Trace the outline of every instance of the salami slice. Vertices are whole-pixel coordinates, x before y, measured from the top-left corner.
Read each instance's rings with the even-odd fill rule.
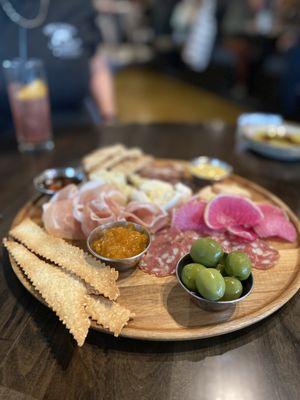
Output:
[[[192,242],[198,238],[198,234],[192,231],[181,232],[173,228],[167,228],[155,235],[148,252],[143,258],[139,266],[140,269],[150,274],[154,274],[161,277],[174,274],[178,262],[185,254],[189,252]]]
[[[275,265],[279,257],[279,252],[268,244],[268,243],[260,239],[250,242],[234,236],[227,233],[216,233],[212,235],[213,239],[219,242],[222,246],[225,252],[240,251],[246,253],[249,257],[252,263],[254,268],[263,270],[271,268]]]
[[[262,240],[258,239],[253,242],[248,243],[244,250],[248,255],[251,260],[253,265],[255,268],[265,270],[273,267],[276,263],[279,258],[279,252],[268,244],[268,243]]]
[[[192,231],[188,231],[182,232],[174,228],[166,228],[155,235],[148,252],[143,258],[139,266],[140,269],[147,273],[156,275],[161,277],[174,274],[177,264],[181,257],[188,253],[193,242],[199,238],[199,233]],[[279,257],[279,252],[264,241],[260,239],[250,242],[242,238],[232,235],[227,232],[214,232],[211,236],[213,239],[220,243],[224,251],[228,253],[232,251],[238,251],[246,253],[249,257],[254,268],[265,270],[273,267],[276,263]]]
[[[193,231],[185,231],[187,232],[183,232],[183,235],[181,241],[181,245],[182,245],[184,250],[184,254],[189,253],[190,251],[190,249],[194,241],[198,239],[200,237],[198,232]]]

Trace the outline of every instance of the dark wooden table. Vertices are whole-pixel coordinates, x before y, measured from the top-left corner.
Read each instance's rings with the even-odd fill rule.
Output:
[[[0,399],[91,399],[162,400],[166,399],[241,400],[295,400],[300,398],[299,353],[300,325],[300,298],[299,293],[280,310],[260,323],[243,330],[224,336],[211,339],[186,342],[145,342],[119,338],[91,331],[84,346],[78,349],[70,336],[52,312],[37,302],[20,284],[10,268],[6,252],[2,252],[0,277]],[[0,175],[1,179],[0,202],[0,236],[5,236],[16,211],[33,195],[32,178],[46,167],[76,164],[82,155],[99,145],[106,145],[118,141],[130,146],[139,146],[158,157],[170,157],[188,159],[201,154],[218,156],[232,163],[237,173],[261,184],[279,196],[300,215],[300,164],[275,162],[250,153],[239,153],[235,146],[233,128],[218,129],[218,127],[198,125],[152,125],[107,128],[99,130],[88,128],[71,128],[56,132],[56,148],[54,152],[33,156],[19,154],[15,149],[2,143],[0,149]]]

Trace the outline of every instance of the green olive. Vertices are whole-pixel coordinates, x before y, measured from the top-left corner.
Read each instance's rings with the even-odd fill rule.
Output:
[[[216,267],[216,269],[223,275],[221,276],[226,276],[225,265],[226,258],[228,254],[224,252],[223,255],[219,261]]]
[[[225,292],[222,298],[221,297],[221,301],[229,301],[237,299],[241,296],[243,289],[243,287],[241,283],[237,278],[233,277],[224,277],[225,285]]]
[[[217,265],[223,254],[223,250],[219,243],[210,238],[202,238],[197,240],[193,243],[191,247],[190,254],[194,262],[202,264],[207,267],[214,267]]]
[[[226,259],[225,264],[225,270],[227,274],[227,275],[235,277],[242,281],[247,279],[250,275],[252,267],[251,262],[247,254],[241,252],[235,251],[229,254]]]
[[[220,263],[218,263],[216,267],[216,269],[223,275],[221,276],[225,276],[226,274],[225,269],[225,265]]]
[[[215,269],[211,268],[206,268],[201,270],[197,273],[196,280],[196,285],[197,289],[201,296],[206,299],[216,301],[223,297],[225,290],[225,283],[224,279],[220,273],[220,272]]]
[[[182,271],[181,276],[182,281],[187,288],[192,291],[195,291],[196,289],[195,279],[197,274],[200,270],[205,268],[203,265],[195,263],[191,263],[186,265],[185,265]]]

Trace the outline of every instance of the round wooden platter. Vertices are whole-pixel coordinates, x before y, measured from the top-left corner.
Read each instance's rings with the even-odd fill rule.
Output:
[[[299,233],[297,243],[289,243],[281,241],[274,241],[270,243],[280,251],[280,259],[274,268],[265,271],[254,269],[254,289],[250,296],[233,308],[222,312],[210,312],[204,311],[197,306],[180,286],[174,276],[159,278],[145,273],[138,269],[125,273],[120,273],[119,281],[120,293],[119,302],[135,313],[135,318],[123,329],[121,336],[145,340],[160,340],[167,341],[200,339],[228,333],[245,327],[255,323],[270,315],[281,307],[296,293],[300,286],[300,262]],[[299,231],[299,223],[297,217],[280,199],[261,187],[241,177],[234,176],[229,179],[227,183],[236,183],[250,190],[255,201],[267,201],[284,209]],[[29,216],[39,223],[41,219],[41,205],[47,200],[44,196],[35,201],[28,202],[19,212],[12,223],[13,227],[21,222],[24,218]],[[10,258],[12,268],[21,282],[28,291],[40,301],[44,303],[39,294],[35,291],[14,260]],[[96,324],[92,324],[92,328],[101,331],[105,331]]]

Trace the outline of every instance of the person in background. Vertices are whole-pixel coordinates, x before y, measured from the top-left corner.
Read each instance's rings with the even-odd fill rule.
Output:
[[[254,58],[257,58],[256,48],[252,41],[247,36],[247,29],[251,28],[258,14],[264,9],[267,0],[231,0],[224,2],[226,3],[222,26],[223,39],[224,47],[228,49],[235,57],[235,80],[232,92],[233,95],[238,98],[242,98],[246,96],[249,88],[251,65]]]
[[[280,90],[281,104],[284,116],[286,117],[299,119],[300,101],[300,0],[277,0],[277,11],[279,21],[282,26],[282,33],[277,42],[278,50],[282,53],[284,62],[283,70],[281,75]]]
[[[180,4],[188,4],[193,3],[194,7],[194,11],[192,17],[189,30],[182,50],[182,58],[184,62],[197,72],[202,72],[207,68],[210,62],[212,53],[214,46],[217,33],[216,10],[217,5],[216,0],[199,0],[193,1],[189,0],[185,0]]]
[[[49,86],[51,106],[54,119],[56,114],[63,114],[80,115],[85,99],[93,97],[94,110],[98,111],[102,122],[109,123],[115,119],[116,114],[112,75],[105,59],[97,53],[97,48],[101,40],[99,32],[95,25],[95,11],[89,0],[25,0],[0,0],[0,24],[1,28],[0,43],[0,63],[7,59],[13,59],[19,57],[19,28],[33,19],[40,19],[40,24],[32,29],[26,29],[27,35],[27,53],[29,58],[39,58],[44,62]],[[0,133],[11,126],[11,118],[9,118],[9,108],[6,87],[2,70],[0,70]],[[100,121],[99,117],[93,119]]]

